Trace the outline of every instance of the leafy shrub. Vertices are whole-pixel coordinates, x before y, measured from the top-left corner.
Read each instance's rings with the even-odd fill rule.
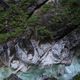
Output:
[[[73,77],[73,80],[80,80],[80,73],[77,74],[77,75]]]
[[[41,27],[37,29],[37,34],[40,40],[47,40],[45,39],[49,40],[52,39],[52,33],[45,27]]]

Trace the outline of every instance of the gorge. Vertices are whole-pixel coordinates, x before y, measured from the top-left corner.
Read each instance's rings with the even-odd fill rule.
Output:
[[[11,0],[13,1],[7,0],[0,0],[0,25],[0,80],[79,80],[80,78],[80,21],[80,11],[79,6],[80,8],[79,2],[75,1],[77,0],[71,1],[73,0],[68,0],[67,2],[64,0],[57,0],[57,2],[52,0],[32,0],[34,1],[28,0]]]

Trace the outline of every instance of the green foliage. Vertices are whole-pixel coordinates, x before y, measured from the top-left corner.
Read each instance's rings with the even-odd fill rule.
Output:
[[[11,39],[11,38],[15,38],[21,35],[23,31],[24,33],[25,30],[18,27],[19,28],[15,28],[17,29],[13,32],[12,32],[8,33],[10,32],[6,33],[0,34],[0,43],[6,42],[7,41]]]
[[[73,77],[73,80],[80,80],[80,74],[77,74],[77,75]]]
[[[79,3],[80,5],[79,1],[80,2],[79,0],[61,0],[62,2],[61,1],[61,5],[56,11],[55,9],[54,15],[50,21],[53,22],[53,24],[52,22],[53,28],[51,25],[51,30],[55,30],[54,29],[58,30],[60,28],[68,25],[69,26],[73,26],[77,25],[78,27],[80,24],[80,10]],[[74,5],[75,4],[77,5]],[[55,15],[55,13],[56,13],[56,14]]]
[[[42,6],[41,11],[41,12],[45,14],[46,13],[51,11],[52,9],[53,11],[53,7],[54,8],[52,4],[50,3],[51,4],[46,4]]]
[[[35,0],[21,0],[21,3],[22,5],[27,4],[35,3],[37,1]]]
[[[51,39],[52,39],[52,34],[47,28],[43,26],[43,27],[38,28],[37,30],[37,34],[40,40]]]
[[[9,2],[10,8],[9,10],[5,11],[4,9],[0,9],[0,43],[4,42],[5,41],[10,37],[17,37],[17,35],[19,35],[23,32],[21,31],[25,31],[24,30],[27,26],[27,19],[28,15],[26,11],[25,11],[19,6],[24,3],[19,3],[19,5],[14,4]],[[31,0],[27,0],[29,1]]]
[[[54,30],[58,30],[60,28],[65,26],[69,24],[72,25],[80,25],[80,0],[61,0],[61,6],[56,9],[53,5],[53,3],[48,3],[42,6],[40,10],[38,11],[40,12],[35,12],[28,20],[28,17],[29,15],[27,11],[27,7],[31,4],[31,5],[36,3],[37,0],[19,0],[21,1],[17,3],[13,3],[13,0],[6,0],[10,7],[10,9],[6,11],[1,7],[0,8],[0,43],[7,41],[9,38],[13,38],[18,36],[22,34],[25,30],[25,29],[31,27],[29,28],[34,28],[34,33],[37,33],[37,37],[40,39],[44,39],[48,38],[48,39],[52,38],[54,31]],[[54,17],[50,17],[52,18],[48,21],[51,23],[51,26],[46,26],[40,22],[41,19],[44,14],[49,13],[51,12],[53,16]]]
[[[71,24],[75,25],[79,25],[80,23],[80,0],[62,0],[63,4],[66,4],[62,6],[64,6],[64,12],[66,13],[67,17],[69,20]]]
[[[39,20],[39,16],[35,15],[33,15],[28,19],[27,23],[29,23],[26,25],[31,26],[36,26]]]
[[[19,7],[21,8],[26,12],[28,6],[35,3],[37,1],[35,0],[21,0],[20,3]]]
[[[79,7],[80,5],[80,0],[61,0],[61,4],[65,6],[74,7]]]

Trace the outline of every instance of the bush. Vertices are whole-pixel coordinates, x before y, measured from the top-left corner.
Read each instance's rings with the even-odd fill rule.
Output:
[[[37,29],[37,35],[40,40],[45,40],[43,41],[48,40],[52,39],[52,33],[45,27],[41,27]]]
[[[80,73],[79,73],[75,76],[74,76],[72,80],[80,80]]]

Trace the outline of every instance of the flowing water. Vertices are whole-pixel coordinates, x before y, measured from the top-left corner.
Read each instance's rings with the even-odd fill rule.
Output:
[[[30,70],[24,73],[23,72],[19,72],[17,75],[23,80],[42,80],[41,76],[42,78],[42,74],[45,76],[49,77],[53,76],[58,78],[58,80],[69,80],[79,72],[80,72],[80,63],[79,62],[80,60],[75,57],[74,58],[71,65],[70,66],[66,66],[65,69],[65,71],[63,75],[61,76],[59,76],[57,75],[58,69],[60,66],[64,66],[62,65],[53,65],[53,66],[42,69],[38,68],[39,67],[34,67]],[[0,68],[0,80],[2,80],[10,75],[10,74],[14,71],[9,68]]]

